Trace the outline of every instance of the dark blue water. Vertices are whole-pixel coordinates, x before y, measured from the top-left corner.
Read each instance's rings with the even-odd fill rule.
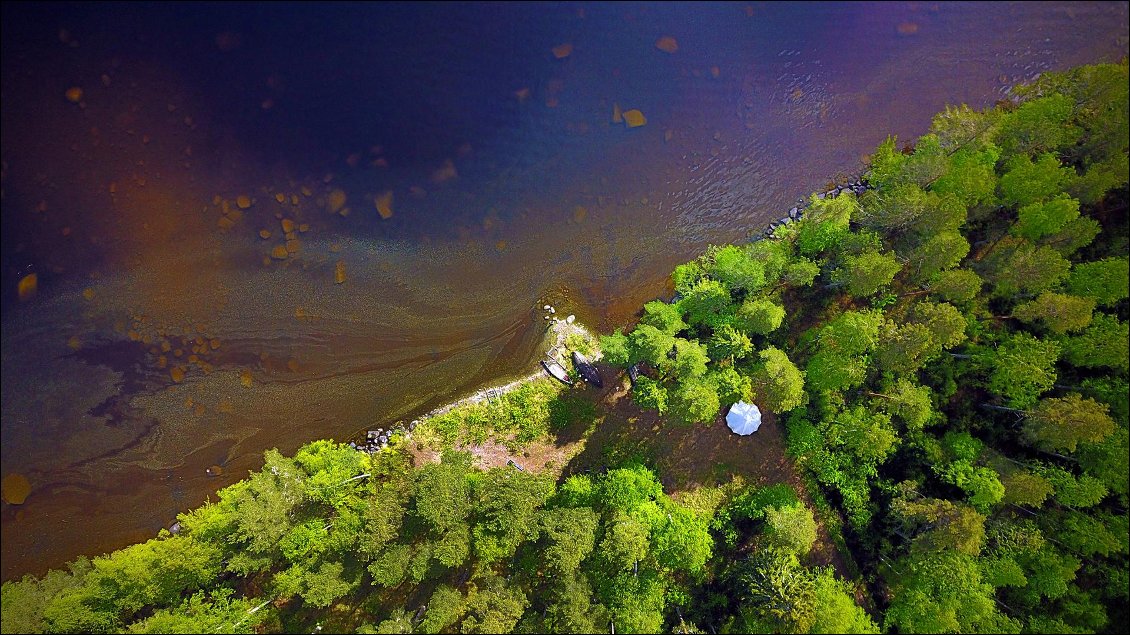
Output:
[[[2,508],[4,579],[149,536],[172,516],[255,467],[264,448],[291,450],[304,442],[402,419],[527,367],[540,341],[538,308],[547,300],[605,331],[625,322],[643,302],[663,293],[669,268],[713,243],[740,240],[780,214],[797,197],[860,170],[866,153],[888,134],[918,136],[946,102],[988,106],[1040,72],[1127,55],[1127,3],[337,4],[3,4],[2,126],[3,471],[27,474],[34,488],[25,505]],[[612,120],[615,107],[642,110],[647,125],[631,129]],[[16,283],[31,271],[38,276],[37,294],[20,301]],[[295,221],[291,253],[283,236],[282,220]],[[678,42],[674,54],[656,47],[664,35]],[[64,97],[72,86],[83,89],[77,104]],[[347,279],[334,283],[339,262]]]

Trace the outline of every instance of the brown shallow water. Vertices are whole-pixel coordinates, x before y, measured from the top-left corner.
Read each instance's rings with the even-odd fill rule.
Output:
[[[540,306],[547,301],[604,331],[629,321],[641,303],[664,293],[669,268],[712,243],[740,240],[783,212],[797,196],[860,169],[863,156],[888,133],[917,136],[946,102],[987,106],[1041,71],[1127,55],[1127,4],[886,3],[822,5],[450,5],[417,10],[402,5],[312,13],[311,7],[194,9],[194,14],[116,13],[125,7],[4,8],[3,105],[3,197],[2,470],[27,475],[33,488],[25,504],[2,506],[4,580],[149,537],[176,515],[259,466],[264,448],[291,451],[312,438],[337,437],[412,416],[491,381],[525,372],[541,340]],[[643,111],[648,124],[631,130],[612,121],[614,104]],[[294,253],[277,260],[270,253],[285,244],[282,220],[295,221]],[[17,300],[17,281],[32,270],[39,278],[36,296]],[[661,34],[678,38],[674,55],[654,47]],[[63,97],[71,86],[83,87],[81,104]],[[556,60],[551,48],[572,43],[570,56]]]

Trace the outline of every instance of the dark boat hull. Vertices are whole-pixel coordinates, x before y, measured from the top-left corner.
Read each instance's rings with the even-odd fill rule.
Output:
[[[548,362],[542,359],[541,364],[544,370],[551,376],[567,385],[572,385],[572,381],[563,367],[559,364],[555,362]]]
[[[599,388],[603,388],[603,382],[597,369],[582,355],[574,351],[572,355],[575,366],[579,374],[586,382]]]

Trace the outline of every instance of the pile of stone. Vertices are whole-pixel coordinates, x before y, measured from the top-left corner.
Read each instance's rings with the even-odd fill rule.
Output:
[[[398,433],[407,438],[420,422],[418,418],[405,425],[394,425],[389,429],[379,428],[367,431],[364,441],[358,442],[350,442],[349,446],[354,449],[372,454],[388,446],[390,439]]]

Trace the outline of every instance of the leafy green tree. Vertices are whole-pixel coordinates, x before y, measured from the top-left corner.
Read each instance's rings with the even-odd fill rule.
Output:
[[[859,223],[866,229],[880,231],[903,244],[915,245],[939,233],[956,231],[965,223],[967,216],[966,207],[956,195],[927,191],[914,184],[902,184],[890,188],[868,191],[862,198],[863,205],[858,215]]]
[[[752,569],[741,575],[739,580],[743,588],[744,604],[741,610],[744,623],[739,626],[741,632],[769,632],[802,633],[809,632],[815,622],[815,587],[813,576],[801,566],[793,553],[770,548],[762,550],[754,557]]]
[[[639,320],[641,324],[651,325],[663,332],[673,335],[686,328],[685,324],[676,306],[658,300],[644,304],[644,316]]]
[[[994,169],[999,157],[999,150],[991,144],[986,144],[982,149],[961,148],[951,154],[945,171],[932,185],[931,190],[940,194],[949,194],[956,197],[966,208],[993,202],[998,179]]]
[[[944,110],[933,117],[931,128],[931,132],[937,136],[941,147],[947,151],[956,153],[963,149],[979,150],[991,146],[989,141],[995,134],[1003,113],[998,109],[991,108],[980,111],[974,110],[967,105],[963,104],[959,106],[947,105]],[[990,164],[990,168],[997,162],[995,157]]]
[[[1066,185],[1071,182],[1074,175],[1071,169],[1062,166],[1054,154],[1046,153],[1039,155],[1034,162],[1028,155],[1017,155],[1008,160],[1005,167],[1006,171],[999,181],[999,194],[1005,204],[1020,207],[1051,198],[1063,191]]]
[[[811,286],[820,272],[820,268],[818,264],[806,258],[799,257],[788,262],[785,266],[782,272],[782,279],[785,283],[795,287],[802,287]]]
[[[967,320],[955,306],[944,302],[936,303],[923,301],[916,304],[910,312],[910,319],[927,327],[936,343],[943,349],[950,349],[964,342],[966,337]]]
[[[616,366],[625,367],[631,365],[632,352],[631,345],[629,338],[622,333],[618,328],[613,334],[600,337],[600,346],[604,362]]]
[[[714,420],[718,413],[721,406],[715,385],[710,380],[699,378],[693,378],[682,382],[673,390],[669,392],[670,410],[671,414],[686,423],[706,423]]]
[[[910,430],[920,430],[929,424],[935,413],[933,407],[931,391],[928,387],[919,385],[906,378],[900,378],[880,393],[868,393],[872,396],[881,399],[875,404],[881,409],[892,415],[900,418]]]
[[[697,260],[686,263],[676,266],[673,271],[672,278],[674,286],[677,292],[685,296],[693,287],[696,283],[704,277],[706,273],[701,263]]]
[[[736,246],[729,245],[722,247],[713,247],[707,252],[706,259],[709,264],[705,268],[708,274],[713,278],[721,282],[732,291],[740,291],[753,292],[765,285],[765,272],[764,267],[760,261],[753,258],[744,250]]]
[[[1097,313],[1087,328],[1077,336],[1062,338],[1063,356],[1068,362],[1077,367],[1088,368],[1106,367],[1120,369],[1124,372],[1130,369],[1130,326],[1114,317],[1101,313]]]
[[[750,378],[741,374],[732,367],[727,366],[711,372],[709,377],[711,382],[715,385],[721,404],[731,404],[740,401],[750,402],[752,398],[752,383]]]
[[[660,566],[669,570],[696,573],[702,570],[712,553],[713,539],[709,532],[707,519],[700,517],[691,510],[675,504],[668,499],[662,499],[657,502],[653,501],[645,502],[633,513],[648,527],[651,540],[651,551]]]
[[[755,299],[747,299],[738,309],[735,325],[743,331],[754,334],[765,335],[779,328],[785,316],[785,311],[783,307],[766,298],[759,298]]]
[[[808,257],[816,257],[836,249],[848,233],[850,220],[858,208],[858,204],[853,196],[845,193],[837,197],[824,199],[812,198],[803,220],[797,223],[799,227],[796,244],[800,255]]]
[[[1130,296],[1130,258],[1123,257],[1119,258],[1107,258],[1097,261],[1074,264],[1067,282],[1067,288],[1073,295],[1092,298],[1101,306],[1110,306]]]
[[[856,356],[835,351],[822,350],[810,358],[804,373],[804,380],[809,389],[816,392],[824,392],[837,391],[861,385],[863,383],[867,367],[865,361]]]
[[[840,446],[863,462],[874,464],[883,462],[894,449],[899,439],[890,421],[890,416],[884,413],[872,411],[862,406],[855,406],[836,415],[828,428],[829,441]]]
[[[1040,507],[1043,503],[1052,493],[1054,489],[1051,483],[1041,476],[1025,470],[1016,470],[1002,476],[1001,481],[1005,488],[1005,493],[1002,499],[1003,503],[1034,507]]]
[[[632,466],[608,471],[600,483],[600,495],[597,499],[600,505],[606,509],[612,511],[630,512],[645,502],[655,499],[662,495],[662,486],[658,481],[654,473],[641,466]]]
[[[862,355],[868,352],[876,343],[883,320],[883,312],[872,310],[868,311],[845,311],[821,327],[817,336],[821,350],[835,351],[847,355]]]
[[[1045,245],[1055,250],[1065,257],[1069,257],[1077,251],[1090,244],[1101,232],[1101,225],[1093,218],[1082,216],[1066,223],[1059,231],[1044,238],[1041,242]]]
[[[817,537],[817,528],[815,519],[810,509],[800,503],[783,507],[773,507],[765,510],[766,532],[769,544],[773,547],[802,556],[809,552]]]
[[[706,367],[709,359],[706,347],[696,341],[687,340],[680,338],[675,338],[675,356],[672,366],[673,375],[680,380],[702,377],[706,372]]]
[[[688,290],[683,299],[679,301],[679,308],[686,316],[691,325],[706,325],[731,308],[731,299],[730,294],[726,287],[720,281],[704,279],[696,283]]]
[[[642,408],[654,409],[662,415],[667,412],[668,406],[668,394],[666,389],[658,382],[646,377],[641,376],[636,382],[632,390],[632,397],[634,402]]]
[[[976,558],[971,555],[955,551],[943,551],[935,553],[913,553],[899,560],[891,576],[891,601],[885,616],[885,628],[907,633],[973,632],[1018,632],[1020,625],[1004,617],[997,611],[992,586],[985,582]]]
[[[1029,443],[1041,449],[1052,451],[1075,451],[1079,442],[1099,442],[1114,431],[1115,423],[1108,413],[1109,407],[1092,399],[1072,393],[1063,398],[1044,398],[1033,408],[1027,411],[1022,437]]]
[[[593,590],[584,576],[573,572],[562,577],[549,592],[549,602],[545,609],[545,618],[546,628],[537,629],[532,632],[577,633],[590,633],[601,632],[610,619],[607,609],[599,603],[593,603]],[[515,632],[530,632],[523,629],[520,622]]]
[[[931,280],[943,271],[956,267],[969,252],[970,245],[963,235],[955,231],[944,231],[933,236],[910,253],[909,259],[914,265],[915,277],[920,280]]]
[[[929,291],[950,302],[963,303],[970,301],[979,294],[983,285],[983,281],[975,272],[965,269],[954,269],[940,272],[928,285]]]
[[[1126,428],[1119,426],[1112,434],[1095,443],[1080,442],[1076,455],[1082,468],[1089,474],[1103,481],[1107,488],[1125,499],[1130,492],[1130,433]]]
[[[1035,299],[1020,305],[1013,312],[1013,316],[1026,323],[1040,322],[1053,333],[1062,334],[1067,332],[1081,330],[1090,324],[1095,304],[1094,299],[1048,292],[1044,292]]]
[[[421,633],[439,633],[456,623],[465,612],[464,596],[456,589],[447,585],[441,585],[436,588],[428,602],[426,611],[423,619],[417,627]]]
[[[878,627],[864,609],[856,603],[849,585],[841,580],[836,579],[830,567],[826,567],[819,570],[814,579],[813,602],[814,606],[814,621],[808,632],[818,634],[879,634]]]
[[[564,575],[574,571],[593,549],[599,518],[590,508],[560,508],[542,511],[540,523],[542,532],[549,544],[543,551],[545,563],[560,575]]]
[[[1026,155],[1044,152],[1052,152],[1076,143],[1082,131],[1070,122],[1074,110],[1071,98],[1062,94],[1052,94],[1025,102],[1002,118],[997,136],[998,142],[1006,156],[1022,154]]]
[[[253,633],[265,615],[251,613],[252,607],[249,601],[242,599],[231,599],[231,590],[220,588],[209,597],[202,592],[195,593],[180,605],[169,609],[158,609],[150,616],[131,624],[126,633]]]
[[[472,511],[472,491],[468,477],[471,471],[471,456],[466,453],[446,452],[442,455],[440,464],[428,464],[418,470],[415,475],[414,484],[414,507],[411,513],[437,534],[441,534],[450,529],[465,525]]]
[[[536,539],[539,532],[539,510],[554,490],[553,482],[546,477],[502,468],[494,468],[486,473],[476,484],[477,502],[472,530],[474,552],[480,561],[487,563],[497,562],[513,556],[519,545],[526,541]]]
[[[516,585],[507,584],[502,578],[489,574],[471,584],[466,603],[467,612],[462,622],[461,629],[463,633],[510,633],[529,604],[527,597]]]
[[[605,524],[604,533],[598,552],[615,570],[626,571],[631,570],[647,557],[650,546],[650,528],[643,523],[630,515],[621,512],[613,515]]]
[[[748,335],[729,325],[724,325],[715,331],[710,341],[710,358],[718,360],[740,360],[750,355],[753,351],[753,345]]]
[[[1023,293],[1037,294],[1056,286],[1067,276],[1070,269],[1070,263],[1053,248],[1045,246],[1038,247],[1026,242],[1007,238],[1001,240],[986,263],[987,272],[995,285],[994,294],[999,297],[1010,297]]]
[[[1079,217],[1079,201],[1065,195],[1061,195],[1048,201],[1031,203],[1019,209],[1019,221],[1011,228],[1014,234],[1032,241],[1036,241],[1048,235],[1054,234],[1059,231],[1070,222]]]
[[[1077,476],[1068,471],[1056,466],[1045,466],[1040,472],[1053,486],[1055,499],[1059,504],[1075,509],[1092,507],[1101,502],[1108,492],[1105,484],[1100,480],[1085,474]]]
[[[992,393],[1005,399],[1010,407],[1024,408],[1034,404],[1042,393],[1052,388],[1057,377],[1055,365],[1060,353],[1060,347],[1056,342],[1040,340],[1026,333],[1015,333],[1000,345],[991,359],[992,369],[986,388]]]
[[[875,252],[869,252],[856,256],[848,256],[844,258],[842,267],[837,272],[836,279],[845,284],[850,295],[860,298],[869,296],[875,293],[883,286],[889,284],[897,273],[901,270],[902,266],[891,253],[882,254]]]
[[[758,401],[774,412],[780,413],[789,411],[803,404],[805,399],[804,389],[805,375],[792,362],[784,352],[770,346],[757,354],[761,362],[755,366],[752,378],[753,391]]]
[[[911,373],[919,369],[931,358],[936,356],[941,350],[929,328],[920,323],[906,323],[902,324],[888,323],[883,328],[874,356],[875,363],[880,369],[897,374]]]
[[[629,358],[629,363],[645,362],[657,368],[665,369],[670,365],[668,356],[675,345],[675,337],[650,325],[639,325],[629,336],[632,354]]]

